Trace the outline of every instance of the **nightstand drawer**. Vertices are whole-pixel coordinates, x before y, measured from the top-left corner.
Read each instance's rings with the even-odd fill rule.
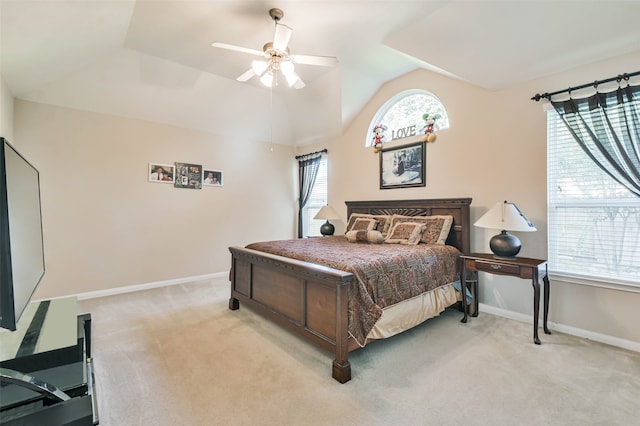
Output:
[[[517,265],[511,265],[491,262],[489,261],[486,262],[482,261],[476,261],[476,267],[478,271],[482,271],[496,273],[500,274],[500,273],[516,275],[517,276],[520,272],[520,267]]]

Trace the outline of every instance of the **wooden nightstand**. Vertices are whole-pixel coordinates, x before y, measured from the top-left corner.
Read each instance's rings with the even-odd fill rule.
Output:
[[[534,333],[533,335],[535,344],[541,344],[538,334],[539,304],[540,296],[540,286],[539,279],[542,278],[544,285],[544,299],[543,326],[545,334],[551,334],[547,326],[549,299],[549,285],[547,260],[520,257],[512,258],[498,258],[491,254],[477,253],[460,256],[461,265],[460,272],[461,283],[467,283],[467,271],[474,272],[485,272],[493,274],[511,276],[526,279],[531,279],[534,292],[534,310],[533,325]],[[467,323],[467,313],[466,292],[463,290],[462,295],[464,311],[464,316],[461,322]],[[478,296],[476,291],[474,302],[475,311],[473,317],[478,315]]]

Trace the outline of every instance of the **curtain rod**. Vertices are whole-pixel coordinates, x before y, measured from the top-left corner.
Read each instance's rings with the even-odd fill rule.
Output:
[[[325,149],[318,151],[310,153],[297,156],[295,156],[295,159],[301,159],[301,158],[310,156],[318,154],[327,153],[328,151],[326,148]]]
[[[538,94],[534,95],[531,100],[539,101],[544,98],[550,100],[551,97],[557,94],[563,93],[590,87],[597,87],[598,85],[615,81],[620,82],[623,80],[629,80],[629,78],[640,74],[640,70],[632,73],[626,73],[622,74],[603,80],[597,80],[593,83],[589,83],[574,87],[570,87],[566,89],[550,93]]]

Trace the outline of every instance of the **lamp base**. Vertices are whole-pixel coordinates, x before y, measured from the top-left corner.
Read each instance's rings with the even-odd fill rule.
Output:
[[[320,233],[324,236],[329,236],[334,234],[335,229],[334,225],[333,225],[327,220],[320,228]]]
[[[515,235],[509,234],[506,230],[502,230],[500,234],[493,236],[490,241],[490,248],[493,253],[498,257],[503,258],[514,258],[520,252],[521,246],[521,242]]]

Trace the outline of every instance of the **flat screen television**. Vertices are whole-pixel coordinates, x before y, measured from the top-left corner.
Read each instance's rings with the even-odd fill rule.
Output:
[[[6,140],[0,137],[0,287],[0,327],[10,330],[16,330],[17,323],[28,304],[36,288],[44,276],[45,270],[42,223],[39,172]]]

